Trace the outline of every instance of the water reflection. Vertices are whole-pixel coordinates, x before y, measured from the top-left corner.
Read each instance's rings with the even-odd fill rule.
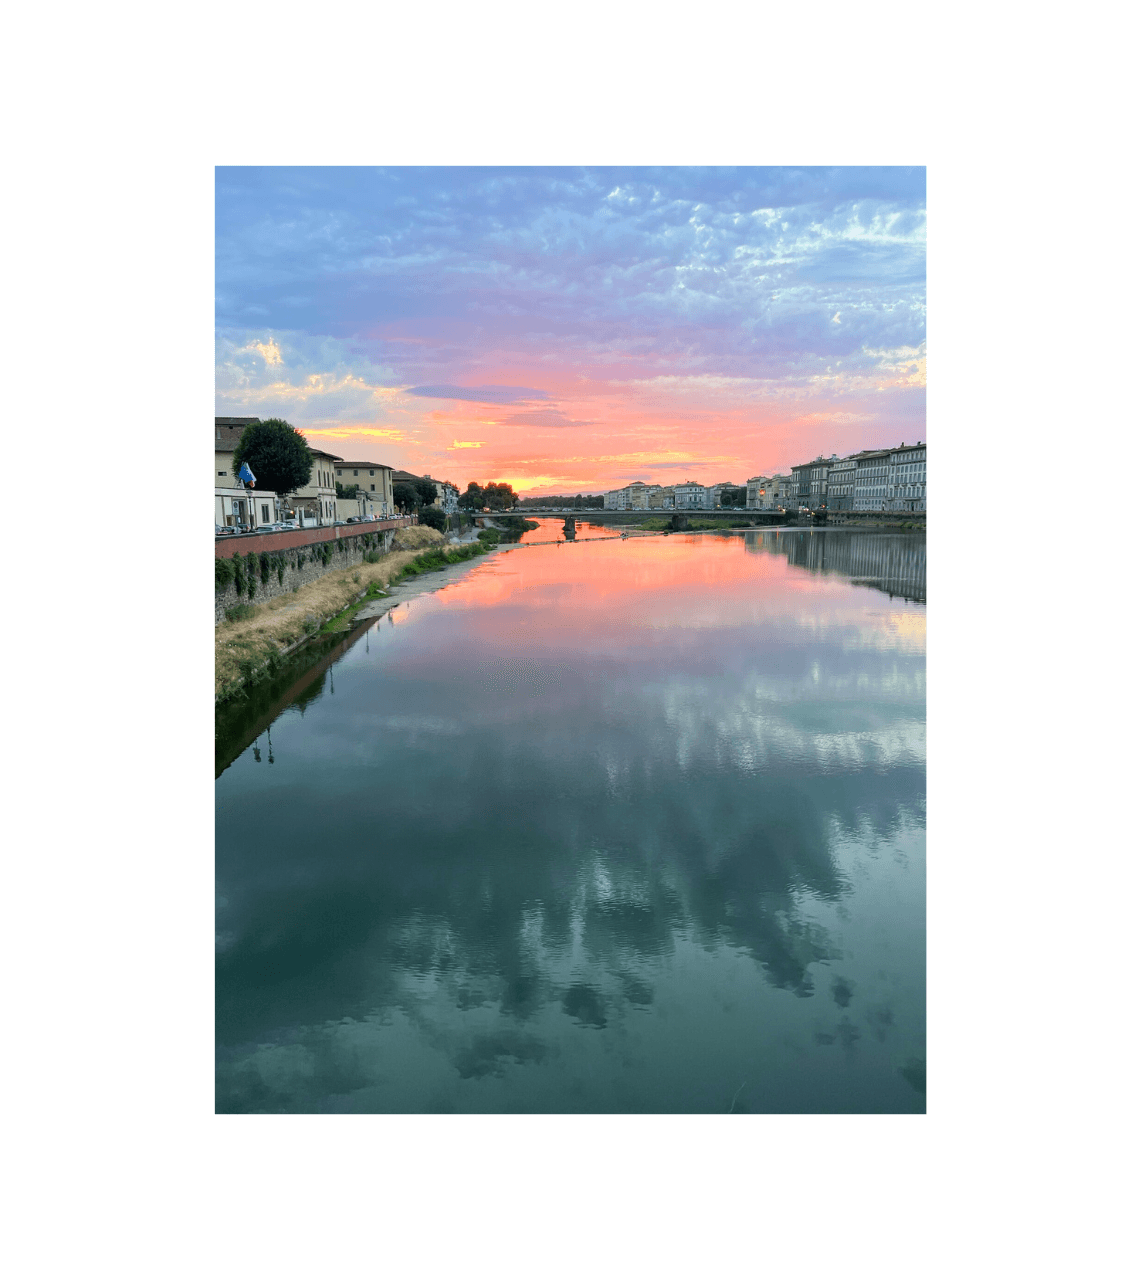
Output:
[[[752,550],[785,555],[790,563],[816,572],[838,574],[885,592],[891,597],[900,596],[907,600],[925,603],[926,593],[925,532],[906,535],[891,532],[797,529],[768,532],[751,532],[744,535],[746,545]]]
[[[337,698],[295,703],[273,723],[277,765],[268,773],[244,753],[218,783],[218,1109],[223,1110],[678,1110],[915,1109],[922,1050],[922,835],[924,820],[924,650],[921,607],[869,610],[865,593],[798,568],[791,556],[757,558],[746,538],[673,538],[575,549],[531,547],[500,554],[436,595],[411,602],[405,626],[376,628],[337,663]]]

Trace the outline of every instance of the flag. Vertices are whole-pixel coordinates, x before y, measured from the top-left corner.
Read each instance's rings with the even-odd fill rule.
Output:
[[[238,479],[244,483],[248,483],[252,485],[256,485],[256,478],[250,469],[247,463],[243,462],[240,469]]]

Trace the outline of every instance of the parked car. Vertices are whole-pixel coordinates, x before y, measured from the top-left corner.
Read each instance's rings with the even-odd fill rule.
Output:
[[[295,530],[299,528],[298,522],[295,520],[288,519],[280,522],[280,528],[283,530]]]
[[[348,524],[359,523],[361,522],[361,517],[348,517],[344,523]]]
[[[216,537],[221,536],[233,536],[237,531],[234,527],[217,525],[215,527]]]
[[[344,526],[349,522],[343,521],[333,521],[333,527],[342,527]]]
[[[255,532],[261,534],[272,532],[279,531],[280,527],[278,524],[270,524],[258,525],[254,531]]]

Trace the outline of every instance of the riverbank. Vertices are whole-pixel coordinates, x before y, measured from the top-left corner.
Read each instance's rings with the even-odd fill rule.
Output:
[[[448,547],[442,534],[423,525],[399,530],[391,552],[347,570],[332,572],[294,592],[248,608],[244,615],[221,623],[215,630],[215,705],[240,695],[246,687],[275,669],[290,652],[321,631],[345,630],[358,610],[355,606],[391,599],[395,604],[440,584],[440,573],[421,578],[421,573],[443,565],[465,567],[465,562],[483,553],[488,548],[482,543]]]

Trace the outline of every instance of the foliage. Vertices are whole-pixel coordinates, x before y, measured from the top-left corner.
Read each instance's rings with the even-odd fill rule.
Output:
[[[477,534],[478,541],[488,546],[493,546],[498,544],[500,540],[500,531],[496,529],[483,529]]]
[[[418,478],[413,485],[417,492],[421,506],[434,504],[438,495],[435,483],[426,478]]]
[[[216,591],[224,590],[234,579],[234,567],[232,562],[220,557],[215,559],[215,583]]]
[[[484,505],[484,493],[482,487],[477,483],[473,481],[468,484],[465,492],[461,494],[458,501],[460,508],[468,511],[481,510]]]
[[[357,497],[359,485],[355,483],[351,484],[343,484],[338,481],[335,484],[335,490],[337,498],[342,498],[349,499]]]
[[[271,490],[284,496],[307,484],[312,470],[312,459],[304,436],[287,422],[280,419],[269,419],[247,426],[234,452],[232,470],[237,477],[243,463],[247,463],[254,474],[259,488]]]
[[[744,508],[747,496],[747,487],[743,486],[727,487],[720,492],[720,507],[731,507]]]
[[[393,486],[393,502],[401,510],[407,513],[413,510],[417,504],[418,496],[416,489],[410,484],[406,482],[400,482]]]
[[[376,550],[369,550],[364,553],[363,562],[371,564],[377,563],[381,558],[381,553]]]
[[[442,532],[446,528],[447,520],[446,515],[441,508],[433,506],[423,506],[418,514],[420,524],[428,526]]]
[[[255,606],[239,603],[225,609],[225,617],[227,621],[237,621],[244,620],[254,615],[256,611]]]
[[[604,495],[576,494],[574,495],[550,495],[542,497],[532,497],[519,499],[519,507],[572,508],[578,510],[604,509]]]
[[[492,511],[504,511],[512,509],[518,503],[518,498],[510,484],[505,482],[500,483],[490,482],[484,488],[484,504]]]

